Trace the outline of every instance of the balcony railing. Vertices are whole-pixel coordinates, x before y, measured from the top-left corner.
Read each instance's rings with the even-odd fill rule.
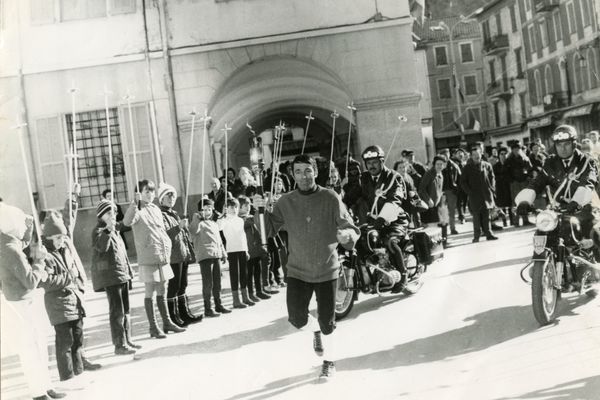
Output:
[[[507,34],[500,34],[488,39],[484,43],[483,51],[487,55],[493,55],[508,51],[509,49],[509,39]]]
[[[534,9],[536,13],[551,11],[560,6],[560,0],[534,0]]]
[[[570,105],[569,95],[567,91],[558,91],[549,94],[544,97],[544,111],[556,110]]]
[[[504,89],[505,86],[498,82],[494,82],[494,83],[489,84],[486,90],[486,93],[488,97],[492,98],[496,98],[498,97],[504,99],[511,98],[512,94],[510,89]]]

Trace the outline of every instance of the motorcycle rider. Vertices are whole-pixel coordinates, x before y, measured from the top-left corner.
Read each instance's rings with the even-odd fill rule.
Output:
[[[570,125],[560,125],[554,130],[552,138],[556,152],[547,159],[541,171],[531,183],[516,196],[517,212],[522,215],[527,214],[536,197],[548,185],[556,202],[566,206],[567,215],[577,213],[581,223],[582,233],[589,238],[592,234],[592,228],[599,221],[595,221],[594,211],[598,212],[598,197],[594,188],[598,181],[598,167],[593,158],[585,154],[576,148],[577,133],[575,128]]]
[[[383,165],[385,156],[383,149],[379,146],[373,145],[367,147],[361,154],[367,170],[361,174],[361,181],[360,199],[355,200],[364,202],[368,211],[367,219],[372,220],[375,228],[381,233],[389,251],[393,264],[401,274],[402,278],[400,282],[396,283],[392,289],[392,293],[398,293],[402,291],[406,283],[407,272],[402,251],[399,245],[405,231],[402,227],[406,225],[401,217],[406,216],[403,207],[403,203],[408,200],[406,185],[401,175]]]

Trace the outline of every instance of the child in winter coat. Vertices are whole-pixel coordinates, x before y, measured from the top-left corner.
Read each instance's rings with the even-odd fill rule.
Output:
[[[42,240],[49,253],[44,261],[48,279],[39,285],[45,289],[45,306],[50,322],[54,327],[56,335],[56,357],[60,381],[66,381],[83,372],[83,319],[86,315],[83,304],[84,284],[86,278],[82,264],[75,250],[67,236],[68,232],[61,216],[57,211],[51,211],[46,216],[42,233]]]
[[[160,183],[158,191],[158,199],[162,213],[167,233],[171,240],[172,246],[170,264],[174,277],[169,280],[167,290],[167,298],[169,313],[174,323],[180,326],[186,326],[191,323],[199,322],[203,319],[202,315],[196,316],[190,312],[186,292],[188,277],[188,265],[195,261],[195,257],[192,244],[189,236],[188,223],[187,218],[181,218],[173,208],[177,199],[177,192],[174,187],[165,183]]]
[[[106,291],[109,307],[109,318],[112,341],[115,347],[114,354],[119,355],[134,354],[141,346],[134,344],[131,340],[130,307],[129,300],[129,288],[133,275],[124,243],[119,231],[120,225],[116,220],[116,206],[111,200],[101,200],[96,209],[98,221],[97,225],[92,234],[93,253],[91,270],[93,287],[96,292]]]
[[[203,295],[205,315],[208,317],[218,317],[222,313],[230,313],[231,311],[223,306],[220,298],[221,286],[221,277],[220,260],[226,261],[226,252],[220,234],[218,224],[213,219],[215,211],[213,201],[206,198],[199,202],[198,207],[200,213],[194,213],[190,228],[190,232],[193,242],[196,259],[200,265],[203,284]],[[211,292],[214,299],[215,307],[214,312],[211,305]]]
[[[232,292],[234,308],[246,309],[246,305],[253,306],[255,303],[250,300],[248,296],[247,285],[247,271],[248,247],[244,227],[244,220],[238,216],[239,207],[239,203],[237,199],[227,199],[227,207],[226,216],[219,221],[224,236],[229,266],[230,280]],[[240,291],[242,298],[240,302]]]
[[[266,265],[265,270],[268,271],[269,257],[267,249],[263,246],[259,227],[255,217],[251,213],[251,203],[248,197],[241,195],[238,199],[240,206],[238,216],[244,220],[244,229],[247,241],[249,257],[247,264],[247,282],[248,296],[251,301],[257,302],[261,299],[269,299],[272,297],[264,292],[261,277],[262,264]]]
[[[148,180],[143,180],[138,183],[136,199],[130,206],[126,212],[123,222],[126,226],[131,226],[134,234],[134,239],[139,267],[139,277],[145,286],[145,293],[144,304],[149,324],[150,337],[162,339],[166,337],[165,333],[172,332],[176,333],[186,331],[171,321],[167,309],[167,302],[165,296],[167,281],[174,276],[169,265],[171,250],[171,241],[166,231],[162,214],[158,206],[153,203],[155,195],[155,186],[153,182]],[[157,306],[163,322],[163,331],[157,326],[154,308],[154,295],[155,291]]]

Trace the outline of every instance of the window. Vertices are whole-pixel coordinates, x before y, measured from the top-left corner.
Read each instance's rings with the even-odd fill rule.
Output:
[[[478,93],[477,88],[476,76],[474,75],[468,75],[463,78],[464,82],[464,86],[465,94],[468,95],[475,95]]]
[[[501,35],[503,32],[502,27],[501,16],[500,12],[495,15],[496,23],[496,33],[497,35]]]
[[[88,208],[96,206],[101,196],[102,191],[110,187],[110,177],[106,112],[102,110],[79,113],[76,116],[76,139],[78,159],[77,169],[81,186],[81,195],[80,199],[82,208]],[[121,138],[118,114],[117,108],[111,108],[109,112],[109,118],[113,159],[114,198],[117,203],[127,202],[127,193],[124,155]],[[69,145],[72,145],[72,114],[65,115]]]
[[[540,30],[540,37],[542,49],[543,48],[548,46],[548,30],[547,23],[545,19],[541,19],[539,26]]]
[[[50,24],[55,22],[55,8],[53,0],[30,0],[30,16],[32,24],[36,25],[45,24]]]
[[[501,126],[500,117],[499,102],[494,102],[493,105],[494,119],[495,123],[495,127],[499,127]]]
[[[495,84],[496,79],[495,68],[494,60],[490,60],[492,61],[489,61],[490,80],[491,84]]]
[[[481,113],[480,108],[469,108],[465,111],[467,112],[468,121],[468,125],[467,125],[469,129],[474,129],[475,124],[476,126],[476,120],[480,125],[481,123]]]
[[[545,72],[545,85],[546,93],[549,94],[554,93],[553,76],[552,69],[550,65],[546,65]]]
[[[517,26],[516,9],[516,4],[512,4],[509,8],[510,12],[510,16],[512,32],[516,32],[518,28]]]
[[[524,0],[525,4],[525,7],[527,11],[530,11],[531,9],[531,5],[530,0]]]
[[[446,47],[444,46],[439,46],[434,48],[436,62],[436,66],[441,66],[448,65],[447,54]]]
[[[522,61],[521,48],[514,49],[516,67],[517,69],[517,78],[519,78],[523,77],[523,68]]]
[[[576,30],[576,26],[575,15],[574,6],[573,2],[571,2],[567,4],[567,10],[568,22],[569,34],[573,34]]]
[[[462,63],[473,62],[473,56],[472,43],[461,43],[460,45],[461,61]]]
[[[511,101],[511,99],[506,99],[505,103],[506,117],[506,125],[511,125],[512,123]]]
[[[554,24],[555,40],[557,42],[562,40],[562,28],[560,14],[557,10],[553,15]]]
[[[134,13],[136,10],[136,0],[110,0],[110,4],[109,13],[112,15],[128,13]]]
[[[572,90],[573,93],[578,93],[581,91],[579,86],[580,78],[579,80],[580,75],[579,58],[577,51],[573,54],[571,66],[572,66],[572,71],[571,73],[573,77],[573,81]]]
[[[487,20],[482,23],[482,29],[484,42],[489,42],[491,37],[489,22],[489,20]]]
[[[591,25],[591,17],[592,11],[590,10],[589,3],[585,0],[580,0],[581,11],[583,15],[582,14],[583,26],[585,27]]]
[[[445,131],[454,129],[456,128],[454,118],[454,112],[452,111],[445,111],[441,113],[442,119],[442,126],[441,131]]]
[[[596,56],[595,49],[589,48],[587,52],[587,57],[586,57],[588,64],[590,87],[592,88],[596,88],[600,85],[600,81],[598,59]]]
[[[438,82],[438,93],[439,99],[450,99],[452,98],[451,89],[450,79],[439,79]]]
[[[66,21],[101,17],[105,17],[107,14],[106,0],[60,0],[61,20]]]
[[[535,70],[534,75],[535,87],[534,96],[535,104],[537,105],[542,104],[543,94],[542,85],[542,81],[539,70]]]
[[[519,96],[520,104],[521,120],[525,119],[527,117],[527,113],[526,104],[527,106],[526,99],[526,93],[520,93]]]
[[[529,33],[530,42],[531,48],[531,52],[532,54],[537,52],[536,38],[535,31],[535,25],[530,25],[528,29]]]

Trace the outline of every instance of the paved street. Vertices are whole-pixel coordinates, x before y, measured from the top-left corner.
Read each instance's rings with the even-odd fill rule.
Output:
[[[540,329],[533,316],[530,303],[530,288],[519,279],[519,271],[530,255],[532,230],[513,229],[500,233],[500,241],[471,244],[470,224],[459,225],[462,234],[451,237],[453,245],[442,262],[434,264],[421,291],[412,298],[400,295],[381,298],[363,295],[347,319],[339,323],[336,335],[339,341],[338,372],[333,381],[321,385],[316,378],[321,361],[313,354],[310,334],[293,330],[286,321],[284,292],[253,307],[195,325],[182,334],[170,334],[167,340],[149,339],[142,304],[143,290],[137,283],[133,298],[134,333],[143,348],[135,358],[112,355],[107,317],[107,303],[104,295],[89,292],[89,317],[85,319],[88,357],[105,365],[100,371],[83,373],[84,390],[70,392],[69,399],[219,399],[223,400],[262,399],[352,399],[519,400],[600,399],[600,301],[568,296],[562,300],[559,323]],[[2,378],[2,400],[28,398],[18,362],[3,339]],[[194,267],[189,290],[196,310],[200,307],[199,270]],[[57,374],[52,357],[52,372],[55,379]],[[222,282],[229,284],[225,274]],[[231,300],[227,289],[227,304]]]

